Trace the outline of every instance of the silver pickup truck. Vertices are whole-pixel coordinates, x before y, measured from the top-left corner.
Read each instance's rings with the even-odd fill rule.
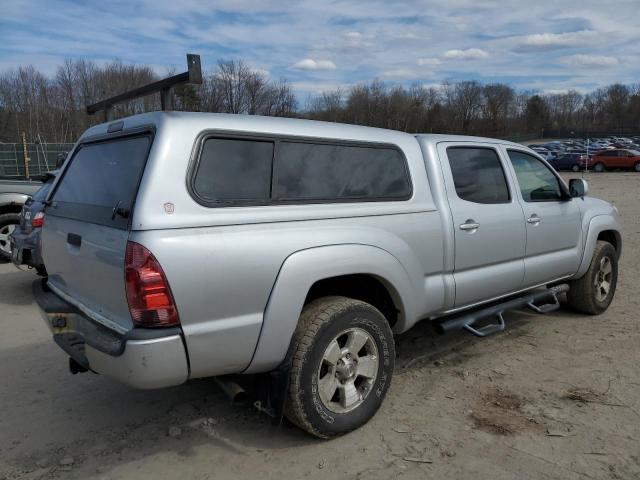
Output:
[[[494,139],[444,135],[417,135],[365,127],[280,118],[198,113],[156,112],[91,127],[77,142],[49,194],[42,237],[44,260],[50,277],[34,283],[34,294],[57,344],[69,355],[72,372],[91,370],[139,388],[168,387],[197,378],[244,374],[274,374],[275,407],[297,425],[320,438],[335,436],[359,427],[376,413],[390,385],[394,367],[394,334],[405,332],[420,320],[430,319],[443,331],[461,327],[481,336],[504,329],[502,310],[527,305],[542,313],[558,306],[558,296],[566,291],[568,305],[589,315],[606,311],[614,295],[622,243],[616,208],[604,201],[586,197],[586,182],[578,178],[567,185],[535,152],[521,145]]]

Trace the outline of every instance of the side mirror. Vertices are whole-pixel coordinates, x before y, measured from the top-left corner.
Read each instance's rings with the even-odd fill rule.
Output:
[[[569,188],[571,196],[575,198],[578,197],[582,198],[587,194],[588,190],[588,183],[583,179],[571,179],[569,182]]]
[[[56,169],[57,169],[61,168],[65,161],[67,156],[68,152],[63,152],[59,154],[58,155],[56,161]]]

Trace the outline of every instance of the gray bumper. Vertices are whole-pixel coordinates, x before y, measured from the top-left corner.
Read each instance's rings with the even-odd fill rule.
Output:
[[[188,362],[180,328],[160,329],[134,329],[124,335],[120,335],[89,319],[71,305],[47,289],[45,281],[38,280],[33,283],[33,293],[47,327],[51,330],[55,342],[74,360],[81,366],[136,388],[147,389],[159,388],[177,385],[187,381],[189,374]]]

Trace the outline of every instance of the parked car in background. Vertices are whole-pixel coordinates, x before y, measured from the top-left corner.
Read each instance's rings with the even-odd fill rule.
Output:
[[[20,222],[20,214],[23,206],[29,197],[37,192],[42,186],[42,182],[37,180],[23,180],[5,177],[0,179],[0,258],[6,261],[10,261],[12,257],[11,244],[10,237]]]
[[[41,179],[23,179],[12,177],[0,177],[0,259],[7,261],[12,261],[11,236],[20,223],[20,216],[22,209],[28,198],[37,192],[43,186]],[[61,167],[66,158],[67,151],[59,154],[56,160],[56,169]]]
[[[556,170],[570,170],[576,172],[580,171],[581,168],[584,168],[584,164],[588,157],[579,153],[566,153],[560,155],[555,159],[549,162]]]
[[[587,150],[584,148],[569,148],[571,149],[567,149],[564,153],[569,154],[575,154],[580,155],[585,157],[589,156],[587,154]],[[594,152],[589,152],[592,153]]]
[[[548,150],[543,148],[537,147],[538,148],[533,148],[533,150],[546,160],[550,161],[556,157],[556,154]]]
[[[91,370],[138,388],[169,387],[192,379],[233,374],[264,374],[264,379],[281,379],[271,391],[283,393],[272,414],[279,422],[281,413],[307,432],[325,439],[343,434],[365,424],[381,406],[394,374],[394,337],[426,318],[442,331],[464,328],[481,337],[504,329],[503,309],[529,305],[541,312],[559,308],[557,294],[566,291],[569,305],[592,316],[606,311],[614,296],[622,242],[616,208],[604,201],[586,196],[586,181],[575,178],[567,184],[544,160],[522,145],[501,140],[448,135],[417,135],[382,129],[296,119],[203,113],[157,112],[130,117],[92,127],[82,135],[48,195],[41,243],[49,277],[33,282],[34,297],[58,346],[69,356],[72,372]]]
[[[53,171],[46,174],[42,180],[44,182],[40,189],[31,197],[27,199],[22,209],[20,216],[20,222],[10,236],[12,256],[12,261],[18,268],[25,266],[35,269],[39,275],[46,276],[46,269],[41,254],[41,232],[44,221],[44,216],[45,200],[53,184],[58,171]]]
[[[589,159],[588,164],[595,172],[602,172],[608,169],[631,169],[637,172],[640,172],[640,151],[629,149],[615,149],[598,152]]]

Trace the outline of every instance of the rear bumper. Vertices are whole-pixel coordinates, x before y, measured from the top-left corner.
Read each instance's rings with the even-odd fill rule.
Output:
[[[30,233],[26,233],[19,229],[17,229],[12,235],[11,239],[12,249],[12,262],[17,266],[25,265],[34,267],[43,265],[39,247],[40,243],[40,232],[35,230]]]
[[[136,388],[147,389],[159,388],[177,385],[187,381],[189,374],[188,361],[180,327],[161,329],[143,329],[135,328],[123,336],[89,319],[73,306],[48,289],[44,279],[33,282],[33,293],[47,327],[51,330],[55,342],[72,358],[83,367],[104,375]]]

